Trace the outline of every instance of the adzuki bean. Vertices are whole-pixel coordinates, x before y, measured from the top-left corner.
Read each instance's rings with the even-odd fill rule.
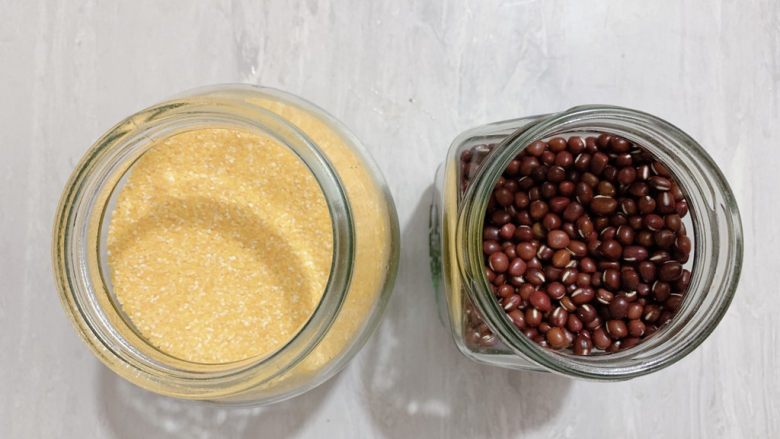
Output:
[[[482,247],[486,277],[492,286],[496,299],[518,331],[544,347],[557,350],[568,349],[575,355],[590,355],[595,352],[615,352],[632,347],[657,331],[681,306],[692,274],[684,268],[693,246],[682,220],[689,210],[684,192],[664,165],[654,160],[643,148],[615,135],[604,133],[596,137],[558,137],[533,142],[511,161],[498,181],[489,200],[482,235]],[[478,145],[461,153],[461,190],[465,189],[496,145]],[[498,342],[471,304],[467,303],[467,342],[479,346],[493,346]]]

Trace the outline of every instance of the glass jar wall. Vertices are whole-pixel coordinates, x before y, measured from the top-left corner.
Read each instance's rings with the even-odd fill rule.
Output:
[[[62,303],[77,332],[97,357],[117,374],[140,386],[164,395],[226,403],[268,403],[292,397],[320,384],[340,370],[355,355],[375,327],[390,294],[397,269],[399,238],[398,223],[392,199],[379,172],[354,136],[334,118],[312,104],[281,91],[245,85],[226,85],[195,90],[144,110],[119,123],[95,143],[76,168],[63,193],[54,226],[53,257],[55,275]],[[332,229],[332,260],[326,287],[310,316],[292,337],[275,350],[229,362],[193,362],[170,354],[149,340],[125,312],[113,289],[106,241],[117,198],[137,163],[153,146],[171,137],[205,128],[233,130],[264,136],[286,147],[310,170],[326,201]],[[252,239],[270,239],[261,235]]]
[[[626,379],[655,371],[671,364],[688,354],[710,334],[726,311],[736,288],[742,262],[742,234],[738,210],[732,193],[721,172],[702,147],[689,136],[671,124],[648,114],[624,108],[604,106],[581,106],[559,113],[518,119],[486,125],[464,132],[455,139],[436,175],[434,201],[431,212],[431,249],[434,283],[440,285],[446,300],[442,300],[456,345],[465,355],[478,362],[518,369],[549,371],[586,379]],[[656,160],[664,165],[686,196],[690,214],[686,224],[694,237],[693,256],[686,266],[692,274],[684,299],[674,317],[651,336],[631,348],[597,355],[580,356],[539,346],[518,329],[501,306],[486,275],[482,244],[483,225],[488,204],[496,184],[512,160],[534,141],[559,136],[596,136],[608,132],[642,147]]]

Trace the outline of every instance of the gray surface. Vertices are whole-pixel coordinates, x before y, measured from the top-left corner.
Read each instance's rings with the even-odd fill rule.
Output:
[[[188,2],[0,1],[0,148],[0,228],[0,371],[0,437],[525,437],[779,437],[780,390],[777,274],[780,244],[776,220],[780,207],[776,129],[779,119],[780,8],[774,1],[508,1],[504,2],[426,1]],[[214,409],[152,395],[117,378],[94,358],[72,330],[57,300],[50,267],[50,230],[58,196],[75,163],[94,140],[122,117],[182,90],[206,84],[241,81],[278,87],[302,96],[330,110],[364,140],[383,169],[397,203],[402,229],[402,262],[395,292],[379,330],[345,371],[315,391],[271,408],[244,410]],[[685,360],[657,374],[619,384],[576,382],[546,374],[519,373],[474,364],[460,355],[437,319],[427,271],[427,186],[454,135],[472,126],[513,117],[560,110],[581,103],[611,103],[649,111],[675,123],[705,145],[733,186],[743,215],[746,246],[743,278],[731,310],[709,340]]]

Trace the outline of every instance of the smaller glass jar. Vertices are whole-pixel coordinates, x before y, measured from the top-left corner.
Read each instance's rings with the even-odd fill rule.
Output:
[[[317,386],[338,372],[360,349],[377,324],[391,292],[397,270],[399,251],[399,230],[394,204],[380,173],[357,140],[346,128],[323,110],[299,98],[277,90],[246,85],[223,85],[194,90],[136,113],[115,126],[89,149],[66,184],[57,213],[53,239],[53,263],[55,278],[64,309],[84,342],[104,364],[122,377],[146,389],[169,396],[231,404],[266,404],[286,399]],[[333,232],[332,264],[324,293],[312,314],[294,336],[276,351],[232,362],[207,364],[178,359],[156,347],[143,336],[123,311],[112,289],[106,243],[111,215],[120,191],[137,160],[159,142],[182,133],[204,128],[220,128],[246,131],[276,140],[295,154],[311,172],[326,200]]]
[[[438,294],[443,291],[447,301],[439,300],[440,307],[444,310],[457,346],[463,354],[477,362],[517,369],[554,372],[577,378],[608,380],[628,379],[655,371],[674,363],[695,349],[714,329],[728,308],[736,288],[741,268],[743,248],[741,223],[735,199],[723,175],[704,149],[692,138],[670,123],[642,112],[613,106],[579,106],[560,113],[529,117],[490,124],[465,131],[454,140],[443,163],[436,172],[434,198],[431,210],[431,263],[433,280]],[[692,256],[686,266],[691,272],[691,279],[682,304],[672,319],[636,346],[615,352],[585,356],[542,348],[516,328],[496,299],[485,272],[482,248],[482,233],[488,201],[498,180],[512,159],[534,141],[559,136],[597,136],[603,132],[615,135],[641,146],[667,168],[686,196],[690,215],[684,220],[695,241]],[[482,156],[478,160],[462,163],[463,153]]]

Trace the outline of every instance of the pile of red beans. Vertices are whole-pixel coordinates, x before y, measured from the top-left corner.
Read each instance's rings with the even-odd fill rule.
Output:
[[[638,145],[608,133],[595,137],[558,137],[532,143],[511,161],[497,183],[488,204],[482,242],[486,275],[501,306],[518,329],[541,346],[559,350],[568,348],[576,355],[589,355],[597,349],[608,352],[630,348],[658,330],[679,308],[690,279],[690,272],[682,266],[688,261],[692,244],[682,220],[688,210],[685,196],[666,168]],[[464,189],[493,146],[480,145],[461,153]],[[471,318],[471,323],[476,329],[475,340],[491,343],[496,341],[479,319]]]

